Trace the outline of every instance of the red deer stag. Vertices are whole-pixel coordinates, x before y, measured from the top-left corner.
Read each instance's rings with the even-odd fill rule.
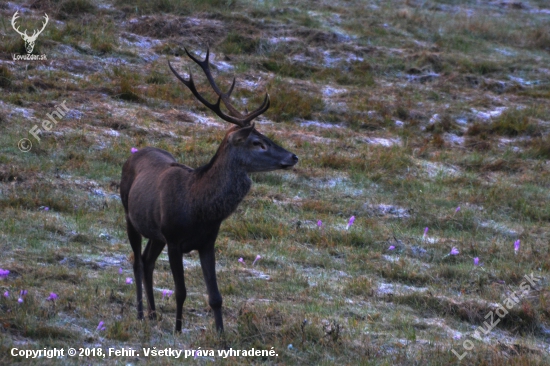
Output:
[[[143,319],[142,284],[143,279],[148,305],[149,319],[156,319],[153,289],[153,274],[155,263],[163,248],[167,245],[169,261],[175,284],[176,310],[176,331],[180,333],[182,326],[182,310],[186,295],[182,254],[198,249],[203,275],[206,283],[209,304],[213,310],[217,331],[223,331],[222,310],[222,300],[216,280],[214,246],[221,223],[234,211],[249,191],[251,183],[248,173],[291,168],[299,161],[297,156],[281,147],[257,131],[251,121],[269,109],[270,101],[267,93],[262,105],[258,109],[244,115],[235,109],[229,101],[230,95],[235,85],[235,78],[227,93],[222,93],[214,81],[209,66],[209,50],[202,62],[185,50],[187,55],[201,67],[218,99],[215,104],[211,104],[197,90],[190,72],[188,80],[179,75],[169,62],[169,67],[176,77],[186,85],[197,99],[224,120],[236,125],[227,132],[217,151],[209,163],[196,169],[177,163],[174,157],[166,151],[152,147],[143,148],[131,156],[123,166],[120,188],[121,199],[125,210],[128,237],[134,253],[134,273],[137,292],[137,310],[139,319]],[[141,253],[142,236],[149,240],[143,253]],[[229,115],[220,110],[220,101],[227,107]]]

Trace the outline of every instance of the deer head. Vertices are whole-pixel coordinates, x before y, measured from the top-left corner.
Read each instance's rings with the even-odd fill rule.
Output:
[[[236,125],[228,133],[227,143],[230,147],[230,154],[249,172],[262,172],[290,168],[297,163],[298,158],[273,142],[255,129],[255,124],[251,122],[269,109],[270,105],[270,99],[267,93],[262,104],[257,109],[245,114],[238,111],[230,102],[230,97],[235,85],[235,77],[227,93],[223,93],[214,81],[209,65],[209,58],[210,54],[208,48],[204,60],[199,60],[185,49],[188,56],[200,66],[218,98],[216,103],[212,103],[206,100],[196,89],[191,71],[187,80],[176,72],[169,62],[169,67],[174,74],[183,84],[187,86],[198,100],[224,120]],[[229,116],[220,109],[222,101],[229,112]]]
[[[45,28],[47,24],[49,19],[46,13],[44,16],[44,20],[43,25],[41,30],[34,30],[31,36],[27,35],[27,29],[23,32],[19,31],[19,26],[16,27],[15,23],[18,18],[18,10],[13,16],[11,23],[14,30],[19,34],[20,34],[25,43],[25,47],[28,54],[32,53],[34,48],[36,39],[42,32]]]

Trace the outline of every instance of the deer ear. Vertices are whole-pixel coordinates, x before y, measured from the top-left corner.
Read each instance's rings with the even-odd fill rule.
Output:
[[[242,143],[247,140],[247,139],[254,129],[255,126],[253,122],[250,126],[241,128],[231,134],[229,138],[229,142],[234,145],[238,145]]]

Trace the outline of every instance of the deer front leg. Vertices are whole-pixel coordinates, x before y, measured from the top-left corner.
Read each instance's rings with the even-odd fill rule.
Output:
[[[222,298],[218,288],[215,269],[215,257],[214,242],[212,244],[199,251],[200,260],[204,278],[205,280],[209,299],[209,303],[214,313],[216,328],[218,332],[223,332],[222,307]]]
[[[184,270],[182,258],[182,252],[180,248],[177,244],[173,243],[168,243],[168,251],[169,261],[174,280],[175,285],[176,307],[176,326],[175,328],[176,332],[181,332],[182,326],[182,311],[184,302],[186,298],[186,290],[184,278]]]

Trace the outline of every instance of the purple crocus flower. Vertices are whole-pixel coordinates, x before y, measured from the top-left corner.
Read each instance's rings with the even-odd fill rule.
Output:
[[[106,329],[105,325],[104,327],[104,322],[102,321],[100,321],[96,329],[98,331],[102,331]]]
[[[427,236],[429,228],[427,226],[424,230],[423,238],[425,238]]]
[[[256,262],[262,258],[260,255],[257,255],[255,259],[256,260],[254,260],[252,265],[254,266]]]
[[[55,301],[58,297],[58,295],[52,292],[47,299],[49,301]]]
[[[242,257],[238,259],[238,263],[239,261],[244,267],[245,263],[245,262],[243,258]]]
[[[21,298],[18,298],[18,303],[23,303],[24,302],[23,298],[19,297]]]
[[[474,264],[476,266],[480,265],[479,264],[479,259],[480,258],[477,257],[473,258]]]
[[[139,150],[137,148],[133,147],[131,149],[131,153],[133,154],[137,152]]]
[[[395,247],[396,246],[392,245],[387,249],[391,251],[395,249]]]
[[[123,272],[122,267],[120,267],[118,271],[118,272],[120,276]]]
[[[44,209],[44,211],[49,211],[49,207],[46,206]]]
[[[321,220],[318,220],[317,225],[319,228],[323,228],[322,227],[323,224]]]
[[[457,255],[459,254],[459,250],[455,247],[452,247],[451,252],[450,250],[450,255]]]
[[[516,240],[514,244],[514,248],[515,254],[517,254],[520,248],[520,240]]]
[[[169,297],[173,294],[173,291],[166,289],[164,289],[163,292],[163,298],[166,297],[170,298]]]
[[[348,231],[349,229],[353,224],[355,220],[355,216],[351,216],[348,222],[348,224],[346,228]]]
[[[9,270],[5,270],[0,268],[0,278],[5,278],[9,275],[10,271]]]
[[[20,292],[20,296],[23,297],[27,295],[28,291],[26,290],[21,290]]]
[[[6,290],[3,295],[4,295],[4,297],[8,298],[9,296],[9,292],[10,291]]]
[[[129,277],[127,277],[125,282],[127,283],[125,284],[131,284],[133,283],[133,279]]]

